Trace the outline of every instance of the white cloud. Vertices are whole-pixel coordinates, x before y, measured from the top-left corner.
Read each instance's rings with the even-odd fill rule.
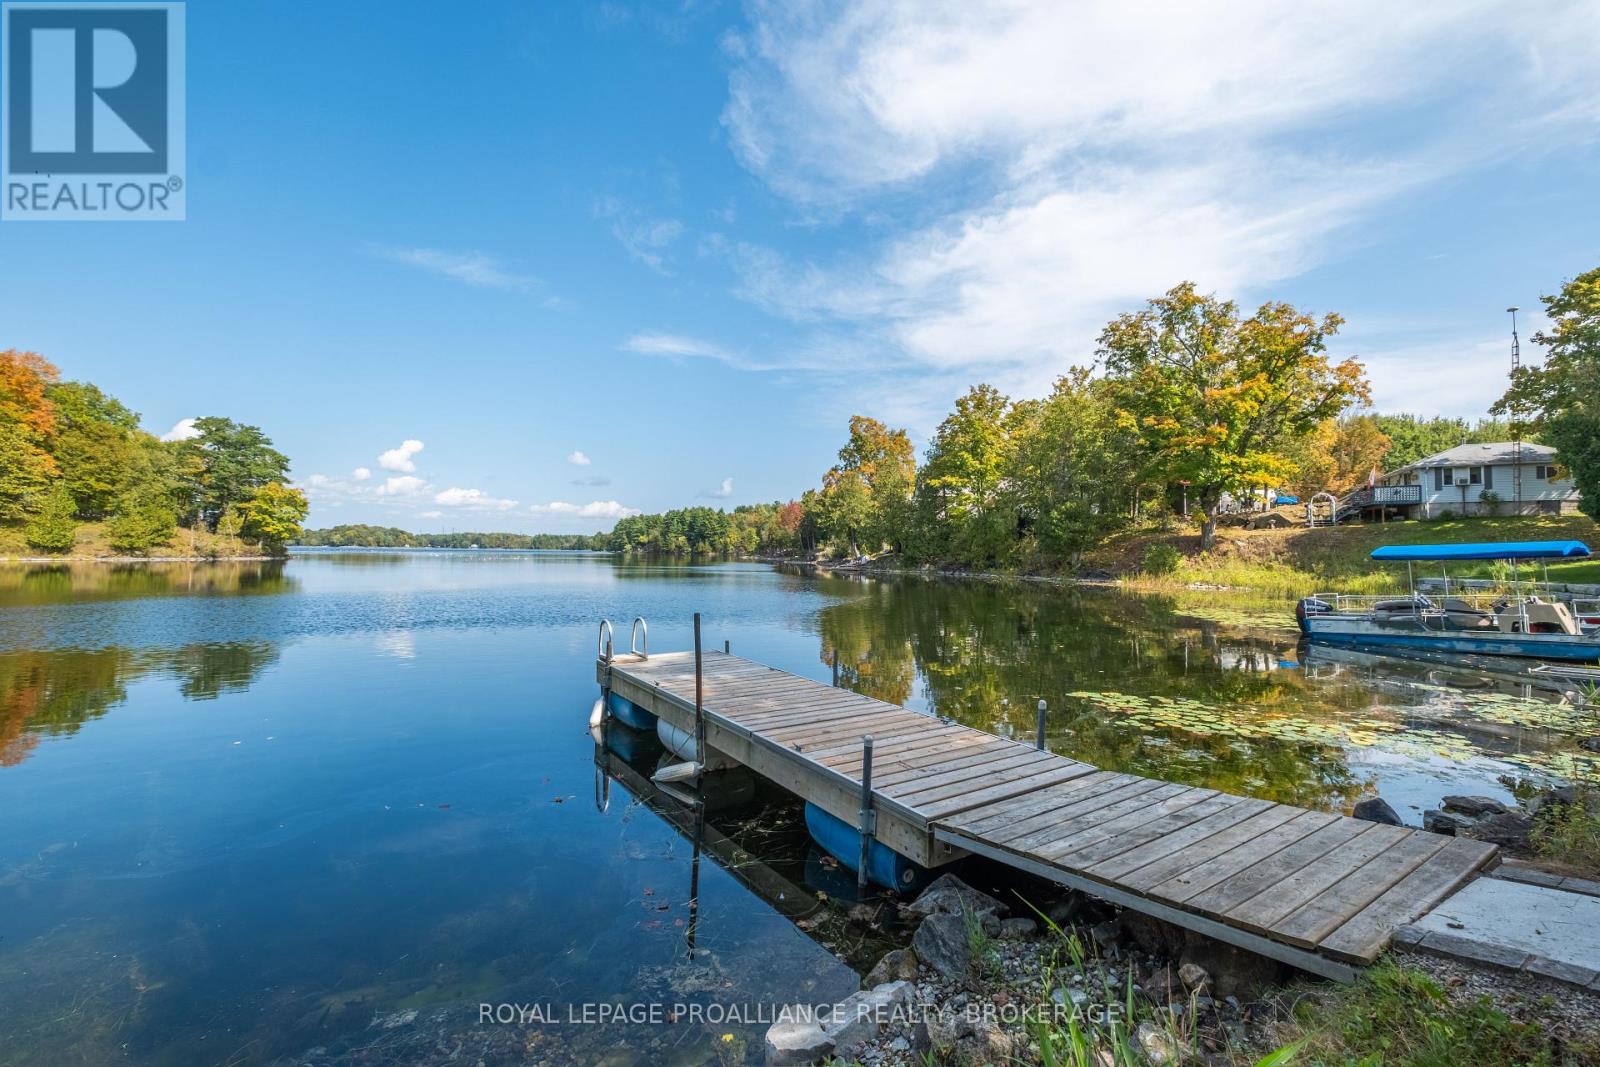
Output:
[[[519,274],[509,270],[493,257],[480,252],[457,253],[425,248],[391,248],[379,250],[378,254],[387,259],[477,287],[525,291],[539,286],[539,279],[531,275]]]
[[[810,224],[860,224],[868,240],[829,262],[799,262],[750,244],[714,248],[737,270],[739,293],[811,334],[758,365],[715,344],[669,334],[635,334],[624,346],[644,354],[712,358],[740,368],[817,367],[895,381],[876,391],[905,407],[901,383],[939,408],[979,374],[1013,390],[1042,391],[1067,362],[1087,362],[1102,324],[1184,279],[1246,303],[1361,241],[1356,225],[1435,182],[1520,152],[1547,151],[1594,138],[1600,68],[1586,60],[1600,44],[1600,5],[1548,0],[1527,8],[1484,0],[1396,7],[1381,0],[1126,4],[1116,0],[1018,0],[998,6],[869,0],[853,4],[757,5],[747,34],[728,40],[732,71],[724,123],[743,164],[798,206]]]
[[[312,474],[306,481],[305,485],[310,488],[323,488],[333,484],[333,480],[326,475],[322,474]]]
[[[405,472],[414,472],[416,467],[412,457],[424,450],[422,441],[407,438],[399,447],[385,451],[378,458],[378,465],[384,469]]]
[[[579,466],[587,466],[591,465],[591,459],[585,453],[580,450],[575,450],[567,455],[566,462],[572,465]]]
[[[409,475],[390,477],[380,486],[375,490],[378,496],[414,496],[425,492],[431,487],[421,478]]]
[[[739,356],[714,343],[690,337],[665,333],[645,332],[632,335],[624,341],[622,347],[629,351],[645,355],[679,358],[687,357],[712,359],[735,366],[744,365]]]
[[[534,504],[528,509],[535,515],[569,516],[579,518],[615,520],[624,517],[641,514],[639,509],[626,507],[615,501],[597,501],[580,505],[562,501],[554,501],[547,504]]]
[[[708,490],[703,493],[704,496],[717,499],[724,499],[733,496],[733,480],[730,476],[729,478],[724,478],[716,489]]]
[[[365,481],[371,478],[372,471],[365,467],[358,467],[352,473],[351,477],[357,481]]]
[[[435,503],[447,506],[476,510],[508,510],[517,506],[517,501],[509,499],[495,498],[475,488],[450,487],[437,493],[434,498]]]
[[[612,234],[631,256],[663,275],[671,276],[673,272],[667,251],[686,231],[680,220],[668,218],[647,218],[612,195],[600,199],[593,210],[597,218],[610,220]]]
[[[164,442],[174,442],[188,440],[200,437],[200,432],[195,428],[196,418],[185,418],[176,423],[170,430],[160,436],[160,440]]]
[[[418,518],[429,519],[438,519],[444,516],[441,511],[425,511],[420,513],[419,514]]]

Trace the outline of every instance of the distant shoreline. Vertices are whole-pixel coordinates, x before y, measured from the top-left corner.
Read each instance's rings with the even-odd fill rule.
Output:
[[[110,563],[114,564],[178,562],[205,563],[218,562],[266,562],[288,559],[285,555],[256,555],[207,556],[196,555],[128,556],[95,556],[73,555],[47,556],[0,556],[0,564]]]

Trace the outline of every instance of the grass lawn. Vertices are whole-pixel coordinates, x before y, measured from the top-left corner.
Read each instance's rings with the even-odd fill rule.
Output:
[[[125,556],[111,547],[103,523],[82,523],[76,529],[76,543],[71,553],[55,556],[28,547],[20,525],[0,524],[0,562],[22,558],[98,559]],[[205,557],[212,558],[255,555],[259,553],[254,543],[211,533],[205,530],[193,531],[179,528],[166,545],[154,548],[145,554],[151,557]]]
[[[1232,528],[1221,529],[1213,553],[1200,554],[1198,532],[1141,532],[1117,538],[1089,558],[1089,563],[1129,576],[1137,585],[1187,585],[1200,583],[1251,588],[1290,596],[1322,591],[1383,593],[1405,588],[1405,565],[1375,563],[1369,558],[1372,550],[1383,545],[1544,540],[1582,540],[1600,552],[1600,529],[1585,515],[1562,516],[1466,518],[1447,520],[1357,524],[1336,527],[1251,530]],[[1138,573],[1145,553],[1155,543],[1170,543],[1184,555],[1177,572],[1157,578]],[[1600,584],[1600,559],[1551,564],[1548,575],[1552,581]],[[1462,577],[1493,577],[1495,564],[1484,562],[1452,565],[1449,573]]]

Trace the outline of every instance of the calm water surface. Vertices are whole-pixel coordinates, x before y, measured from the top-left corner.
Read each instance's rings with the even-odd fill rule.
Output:
[[[671,804],[633,796],[658,754],[648,747],[602,776],[587,728],[597,619],[647,616],[656,650],[688,647],[690,613],[702,611],[709,642],[820,680],[836,648],[849,687],[1001,733],[1032,737],[1036,699],[1049,700],[1051,747],[1097,764],[1337,811],[1379,791],[1411,822],[1448,791],[1506,796],[1519,782],[1600,777],[1600,765],[1574,742],[1598,731],[1593,713],[1492,671],[1300,651],[1284,604],[1252,604],[1209,593],[1178,601],[1032,586],[822,579],[751,564],[647,565],[581,555],[472,553],[303,553],[282,564],[0,569],[0,1063],[83,1064],[521,1062],[740,1062],[765,1025],[718,1018],[481,1026],[480,1002],[547,1005],[565,1020],[571,1005],[644,1003],[748,1006],[842,997],[882,946],[842,917],[851,886],[808,845],[792,802],[774,793],[712,819],[697,863],[692,829]]]

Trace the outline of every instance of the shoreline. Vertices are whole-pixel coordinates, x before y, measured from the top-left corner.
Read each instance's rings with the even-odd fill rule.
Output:
[[[55,556],[0,556],[0,564],[109,563],[115,564],[138,563],[168,563],[173,562],[196,563],[245,562],[264,562],[288,559],[287,555],[266,555],[255,554],[218,556],[196,555],[128,556],[87,556],[77,555]]]

